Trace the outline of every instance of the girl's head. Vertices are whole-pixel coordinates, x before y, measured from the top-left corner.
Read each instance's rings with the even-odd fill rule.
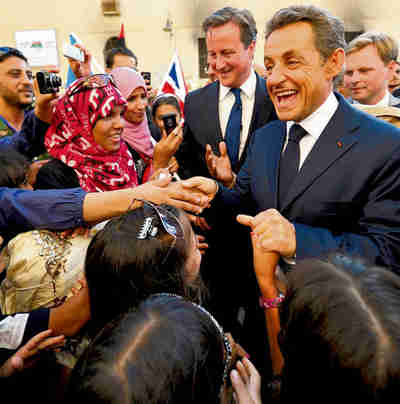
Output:
[[[138,308],[123,315],[104,328],[84,354],[73,371],[70,386],[71,399],[78,399],[83,402],[100,403],[187,403],[216,404],[220,402],[220,395],[224,377],[229,367],[232,347],[213,317],[199,306],[193,304],[177,296],[161,294],[151,296],[141,303]]]
[[[27,189],[33,189],[30,185],[27,180],[30,163],[28,159],[23,155],[18,152],[12,149],[8,149],[0,152],[0,187],[16,188]]]
[[[166,93],[162,93],[156,97],[153,101],[152,106],[152,116],[155,123],[161,131],[164,129],[164,124],[162,118],[163,116],[168,114],[172,114],[172,113],[176,115],[176,121],[179,122],[181,118],[181,113],[180,106],[178,100],[175,95]]]
[[[320,402],[322,396],[328,393],[331,400],[336,401],[344,397],[349,401],[376,402],[389,402],[389,398],[399,394],[400,364],[400,278],[385,268],[373,267],[359,260],[338,254],[325,261],[319,260],[305,260],[297,265],[296,270],[288,274],[288,288],[285,301],[282,306],[280,343],[285,360],[282,385],[287,399],[290,395],[294,398],[305,397],[310,402]]]
[[[146,108],[148,104],[146,86],[145,82],[141,75],[131,68],[125,67],[120,67],[112,70],[111,73],[114,78],[119,89],[127,101],[127,106],[124,117],[130,123],[138,125],[142,123],[146,118]]]
[[[189,221],[183,212],[167,205],[156,206],[144,202],[142,207],[138,208],[108,222],[104,229],[97,233],[89,245],[86,258],[85,271],[89,289],[94,332],[117,315],[138,304],[152,293],[165,292],[174,293],[194,299],[199,299],[202,282],[199,273],[201,256],[197,246],[197,242]]]

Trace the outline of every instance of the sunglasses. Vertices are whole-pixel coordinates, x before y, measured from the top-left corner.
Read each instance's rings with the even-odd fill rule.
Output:
[[[144,207],[150,209],[155,212],[161,223],[164,229],[167,233],[173,237],[173,241],[168,250],[168,251],[161,264],[161,267],[166,262],[173,248],[175,247],[177,239],[184,239],[184,232],[182,224],[176,216],[170,212],[163,208],[153,204],[151,202],[139,199],[135,200],[142,202]],[[146,218],[137,236],[138,239],[146,239],[151,232],[151,225],[148,224],[152,222],[149,222]]]
[[[118,87],[117,86],[112,76],[107,74],[95,74],[83,79],[79,82],[78,82],[74,88],[70,93],[69,96],[72,96],[80,92],[81,92],[98,88],[102,88],[107,86],[110,82],[114,87]]]

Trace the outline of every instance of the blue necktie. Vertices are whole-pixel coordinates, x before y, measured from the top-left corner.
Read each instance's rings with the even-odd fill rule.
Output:
[[[300,161],[300,151],[299,142],[307,133],[299,124],[293,124],[289,132],[288,142],[285,150],[280,159],[279,178],[279,205],[281,206],[290,188],[290,187],[298,173]]]
[[[241,92],[240,88],[231,88],[231,92],[235,95],[235,102],[231,110],[225,134],[225,140],[232,167],[235,167],[238,162],[239,151],[240,141],[240,137],[242,122],[242,106],[240,94]]]

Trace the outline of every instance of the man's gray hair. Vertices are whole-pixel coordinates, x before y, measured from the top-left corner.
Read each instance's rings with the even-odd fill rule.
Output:
[[[336,49],[341,48],[345,49],[346,47],[344,24],[340,19],[332,15],[328,11],[312,5],[297,5],[281,9],[275,13],[271,19],[266,23],[265,39],[268,39],[272,32],[293,23],[302,22],[309,22],[314,32],[315,42],[315,46],[324,61],[328,59]]]
[[[202,25],[203,29],[205,33],[211,28],[221,26],[230,22],[237,24],[240,30],[240,36],[241,40],[246,50],[252,42],[256,40],[257,34],[257,29],[255,20],[253,16],[248,9],[239,9],[231,7],[226,7],[216,11],[205,19]]]

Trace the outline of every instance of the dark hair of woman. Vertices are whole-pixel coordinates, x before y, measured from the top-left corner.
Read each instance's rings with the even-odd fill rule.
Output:
[[[131,307],[136,306],[150,294],[162,292],[174,293],[198,301],[202,290],[202,283],[198,272],[191,280],[186,267],[190,249],[194,241],[193,230],[185,214],[177,209],[167,205],[161,205],[157,207],[169,217],[175,219],[176,226],[182,226],[183,237],[174,239],[165,229],[156,211],[150,205],[146,204],[141,207],[109,221],[104,228],[95,235],[88,247],[85,264],[85,272],[90,296],[93,332],[98,331],[108,322]],[[146,225],[149,232],[143,235]]]
[[[153,119],[155,118],[157,109],[162,105],[170,105],[176,108],[177,111],[180,115],[180,107],[179,103],[177,99],[173,94],[163,93],[154,98],[151,109]]]
[[[280,343],[285,362],[282,380],[282,397],[286,398],[285,402],[302,396],[309,402],[320,402],[322,397],[328,396],[333,400],[344,399],[348,402],[389,402],[391,397],[400,396],[400,278],[386,269],[369,266],[360,260],[340,255],[330,257],[328,262],[317,260],[308,260],[298,264],[296,270],[288,275],[288,289],[285,302],[282,306]]]
[[[29,160],[23,155],[17,152],[12,149],[8,149],[0,152],[0,187],[18,188],[26,184],[27,179],[27,175],[30,164]]]
[[[34,185],[34,189],[58,189],[75,188],[80,187],[79,179],[74,169],[70,167],[64,163],[60,160],[56,159],[52,159],[41,167],[37,173],[36,180]]]
[[[162,295],[153,295],[140,304],[137,309],[126,313],[103,329],[81,357],[73,371],[69,386],[68,399],[88,403],[132,403],[141,404],[182,403],[217,404],[219,400],[225,363],[224,344],[222,334],[208,314],[195,305],[178,297]]]

